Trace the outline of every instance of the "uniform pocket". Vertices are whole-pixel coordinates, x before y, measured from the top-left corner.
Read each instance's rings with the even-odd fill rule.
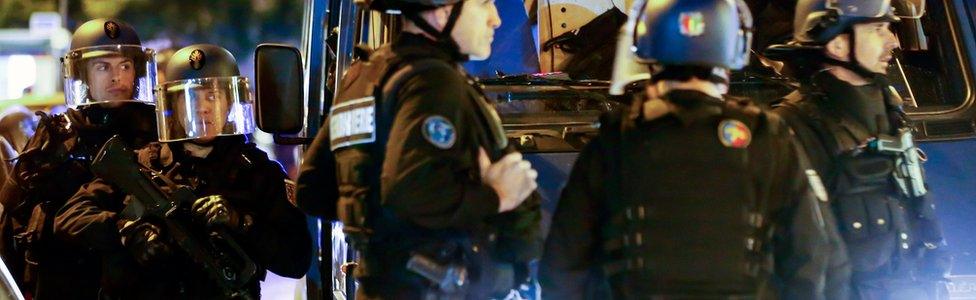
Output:
[[[894,213],[888,197],[884,195],[872,194],[863,194],[845,197],[837,200],[837,206],[841,224],[841,231],[847,246],[852,267],[855,272],[870,272],[889,263],[897,246],[893,231],[899,220],[893,219]]]
[[[892,213],[890,209],[891,208],[889,199],[890,198],[884,195],[879,195],[875,197],[868,196],[862,198],[865,205],[866,211],[868,217],[867,226],[870,236],[876,236],[886,234],[892,229],[892,218],[891,220]]]
[[[848,196],[835,199],[835,209],[839,219],[840,229],[845,241],[853,241],[862,240],[870,236],[867,224],[869,216],[863,198],[856,196]]]

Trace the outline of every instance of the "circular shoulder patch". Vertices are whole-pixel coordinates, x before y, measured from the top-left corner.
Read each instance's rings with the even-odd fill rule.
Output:
[[[726,119],[719,124],[718,131],[718,135],[720,140],[724,146],[732,148],[738,148],[740,149],[748,147],[751,142],[751,131],[745,124],[740,121],[732,119]]]
[[[427,117],[425,120],[422,127],[422,134],[426,140],[438,148],[443,149],[450,149],[455,143],[457,135],[454,125],[446,118],[438,115]]]

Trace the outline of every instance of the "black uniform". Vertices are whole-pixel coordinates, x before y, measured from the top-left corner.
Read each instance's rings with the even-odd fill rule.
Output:
[[[628,111],[604,117],[600,136],[592,141],[579,156],[555,213],[540,268],[544,299],[598,299],[601,284],[608,283],[616,299],[648,299],[654,297],[685,299],[749,299],[759,294],[776,293],[771,289],[759,289],[765,285],[780,288],[784,299],[824,299],[823,292],[840,293],[828,295],[827,300],[843,294],[845,281],[827,282],[828,272],[845,279],[843,258],[835,265],[829,264],[831,251],[842,246],[829,226],[834,220],[819,207],[824,197],[815,193],[817,177],[803,167],[788,130],[777,117],[759,111],[757,107],[732,101],[726,103],[696,91],[671,91],[664,98],[682,108],[650,121]]]
[[[76,109],[70,109],[63,115],[43,116],[35,134],[30,140],[15,164],[14,171],[4,184],[0,196],[3,204],[0,252],[23,291],[41,299],[90,299],[96,297],[98,285],[97,281],[100,262],[85,248],[70,247],[52,235],[52,225],[56,211],[84,184],[94,178],[90,170],[91,160],[109,137],[118,134],[130,145],[138,146],[156,140],[155,107],[139,103],[128,103],[116,108],[105,108],[98,105],[91,105]]]
[[[139,151],[139,159],[144,165],[158,167],[177,183],[190,186],[197,196],[220,195],[226,198],[238,212],[253,216],[253,225],[243,233],[231,233],[258,267],[258,273],[248,287],[255,297],[259,295],[259,280],[263,280],[266,269],[284,277],[299,278],[305,274],[311,261],[311,243],[304,215],[288,201],[284,183],[286,177],[280,165],[268,159],[266,154],[239,136],[217,138],[210,153],[204,158],[194,157],[184,150],[181,143],[171,143],[161,147],[172,147],[172,157],[156,143]],[[119,215],[125,205],[126,194],[99,178],[83,187],[59,212],[55,224],[55,233],[70,243],[93,250],[103,258],[114,263],[113,269],[103,274],[102,285],[104,295],[121,298],[198,299],[220,298],[221,292],[202,270],[177,250],[173,250],[170,256],[158,257],[150,266],[139,266],[121,242],[120,229],[124,222]],[[170,249],[180,249],[172,244]]]
[[[813,165],[823,177],[838,221],[839,229],[847,245],[853,271],[853,288],[857,296],[864,299],[889,299],[893,294],[905,297],[935,299],[935,284],[942,280],[950,265],[950,258],[946,252],[940,223],[935,215],[933,202],[927,196],[911,197],[902,192],[894,177],[901,175],[898,154],[875,152],[869,145],[873,140],[895,137],[906,125],[899,98],[890,93],[887,83],[880,79],[868,85],[856,87],[838,79],[827,72],[819,72],[798,92],[787,97],[785,103],[776,109],[793,128],[809,154]],[[928,285],[919,289],[919,284]]]
[[[367,62],[351,68],[345,79],[330,120],[330,140],[336,156],[339,198],[339,215],[347,227],[360,226],[370,234],[355,246],[363,252],[363,264],[356,270],[361,283],[359,296],[369,298],[418,298],[436,289],[434,284],[407,268],[408,261],[417,254],[443,266],[463,266],[467,271],[466,298],[483,299],[496,292],[506,292],[528,279],[528,263],[539,255],[541,248],[539,198],[534,195],[514,211],[498,214],[499,200],[493,189],[482,182],[477,158],[480,148],[484,148],[492,160],[498,160],[509,151],[499,119],[473,80],[464,73],[458,63],[463,57],[456,51],[416,34],[403,33],[395,42],[376,51]],[[362,119],[344,117],[340,110],[353,111],[375,95],[373,87],[386,93],[376,100],[376,133],[363,135],[339,135],[351,128],[363,128],[347,121]],[[363,223],[350,214],[349,203],[359,201],[368,213]],[[303,168],[307,171],[322,170],[317,168]]]

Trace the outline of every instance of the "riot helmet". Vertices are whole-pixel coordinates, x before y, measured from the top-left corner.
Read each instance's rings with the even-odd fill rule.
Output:
[[[812,67],[802,65],[823,62],[843,66],[867,78],[879,76],[859,63],[854,53],[858,38],[854,33],[854,25],[879,22],[898,22],[903,18],[917,19],[925,13],[925,0],[799,0],[795,9],[793,38],[788,44],[771,46],[763,52],[769,59],[784,61],[795,61],[792,67],[794,72],[805,73],[800,70]],[[825,45],[841,34],[850,34],[851,48],[848,61],[839,61],[822,55]]]
[[[369,5],[370,9],[388,13],[397,13],[401,14],[426,33],[435,38],[438,43],[451,49],[455,52],[459,52],[459,47],[456,41],[451,37],[451,33],[459,18],[462,8],[463,0],[372,0]],[[443,30],[436,29],[420,16],[421,12],[442,7],[448,5],[454,5],[451,10]]]
[[[801,0],[797,3],[794,20],[794,40],[797,44],[808,45],[824,45],[840,34],[847,32],[856,24],[879,22],[896,22],[903,18],[919,18],[924,12],[925,4],[924,0]]]
[[[158,100],[157,107],[158,132],[161,142],[202,139],[206,142],[218,136],[241,135],[254,133],[254,123],[253,100],[249,87],[249,79],[241,76],[234,56],[224,48],[215,45],[197,44],[180,49],[170,58],[165,71],[168,81],[160,84],[156,90]]]
[[[99,104],[123,102],[139,102],[147,104],[154,104],[153,89],[156,83],[156,66],[153,49],[142,47],[140,39],[134,29],[124,22],[113,19],[95,19],[82,24],[74,33],[71,40],[70,51],[61,59],[63,71],[65,99],[68,106],[75,107],[92,104]]]
[[[666,1],[647,1],[634,28],[634,40],[632,49],[639,62],[652,65],[652,80],[671,66],[694,67],[710,71],[709,80],[728,82],[727,69],[740,69],[748,64],[752,32],[753,19],[746,3],[741,0],[712,0],[690,1],[670,0]]]
[[[404,11],[421,11],[458,3],[459,3],[463,0],[375,0],[370,2],[369,7],[370,9],[384,12],[394,12],[398,11],[402,13]]]
[[[611,85],[608,94],[618,96],[625,95],[627,87],[636,82],[649,79],[650,75],[647,68],[640,64],[634,52],[633,41],[635,28],[642,11],[647,0],[634,0],[631,4],[627,15],[627,19],[623,26],[619,29],[617,37],[617,43],[614,57],[613,70],[611,77]]]

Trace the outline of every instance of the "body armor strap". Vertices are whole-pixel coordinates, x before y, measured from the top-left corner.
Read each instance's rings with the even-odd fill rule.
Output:
[[[650,224],[674,218],[660,216],[665,213],[657,210],[659,204],[683,199],[652,199],[638,200],[639,186],[653,184],[645,181],[652,178],[636,176],[642,164],[632,164],[624,165],[623,161],[638,160],[640,143],[631,142],[642,132],[623,118],[627,113],[602,117],[601,139],[606,153],[601,156],[608,158],[606,165],[613,179],[607,180],[608,211],[602,212],[609,217],[602,248],[604,255],[602,273],[609,278],[626,273],[640,274],[649,280],[663,284],[662,279],[671,279],[672,268],[668,257],[661,257],[651,250],[656,247],[668,247],[674,245],[656,245],[654,239],[662,239],[651,228],[665,229],[659,224]],[[767,247],[763,244],[767,239],[772,226],[765,218],[766,213],[773,209],[773,204],[758,198],[755,191],[763,188],[755,181],[754,171],[750,166],[749,151],[745,149],[724,149],[721,151],[735,151],[740,153],[730,167],[742,176],[722,179],[736,182],[743,190],[743,197],[734,197],[744,206],[724,216],[741,224],[733,227],[742,231],[733,232],[742,236],[742,240],[731,242],[742,246],[742,264],[730,271],[740,277],[734,282],[728,282],[716,277],[701,278],[705,280],[716,279],[710,287],[729,286],[752,291],[762,272],[768,270],[766,265]],[[782,129],[769,127],[766,114],[747,109],[730,99],[719,115],[708,117],[740,121],[752,130],[758,128],[768,131]],[[677,271],[674,276],[685,280],[695,276],[683,271]],[[700,290],[686,292],[709,292],[707,287]],[[660,253],[675,253],[672,249]],[[683,230],[678,227],[669,230]]]

